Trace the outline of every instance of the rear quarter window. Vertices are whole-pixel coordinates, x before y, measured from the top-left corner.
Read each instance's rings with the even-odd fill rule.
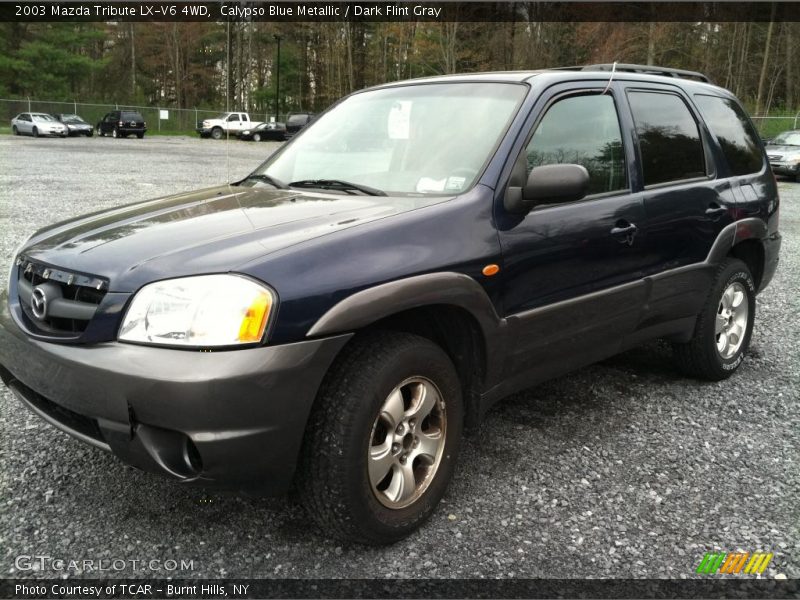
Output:
[[[683,99],[674,93],[630,90],[628,96],[639,144],[645,186],[697,178],[706,176],[705,156],[697,122]]]
[[[761,146],[758,136],[743,109],[733,99],[707,95],[695,95],[694,99],[707,125],[718,141],[733,175],[744,175],[758,172],[762,169],[763,161]]]

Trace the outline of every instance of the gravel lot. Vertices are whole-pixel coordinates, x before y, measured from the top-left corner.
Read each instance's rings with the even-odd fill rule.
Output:
[[[466,444],[450,491],[430,522],[408,540],[383,549],[341,546],[318,535],[299,509],[280,499],[260,499],[188,489],[122,465],[111,456],[80,443],[39,420],[0,385],[0,570],[8,577],[55,577],[74,572],[17,570],[15,556],[43,555],[70,560],[194,560],[192,572],[142,571],[129,567],[103,576],[262,577],[585,577],[654,578],[691,576],[705,551],[768,551],[776,554],[765,576],[800,578],[800,306],[797,294],[800,277],[800,184],[782,182],[782,263],[773,283],[760,298],[750,355],[734,378],[718,384],[682,379],[670,364],[668,349],[657,342],[512,397],[492,411],[478,434]],[[8,265],[14,248],[34,229],[57,220],[127,202],[210,185],[245,175],[279,145],[158,137],[141,140],[0,138],[0,259]]]

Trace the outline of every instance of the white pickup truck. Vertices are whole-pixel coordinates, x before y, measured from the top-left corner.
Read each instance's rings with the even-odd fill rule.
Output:
[[[226,136],[234,136],[244,130],[253,128],[261,123],[260,121],[251,121],[248,113],[244,112],[226,112],[215,118],[203,120],[202,122],[198,122],[196,130],[202,137],[210,137],[214,139],[221,139]]]

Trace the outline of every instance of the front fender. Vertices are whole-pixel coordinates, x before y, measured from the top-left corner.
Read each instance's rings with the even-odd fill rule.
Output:
[[[340,301],[321,316],[307,332],[306,337],[317,337],[355,331],[392,315],[416,308],[437,305],[455,306],[465,310],[475,318],[481,330],[486,346],[487,368],[486,379],[488,385],[500,374],[505,349],[506,320],[499,317],[487,293],[474,279],[464,274],[452,272],[442,272],[414,276],[378,285],[358,292]]]

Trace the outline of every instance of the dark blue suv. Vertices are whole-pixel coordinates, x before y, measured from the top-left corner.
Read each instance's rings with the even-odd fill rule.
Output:
[[[122,207],[63,222],[38,231],[18,249],[0,312],[0,375],[26,406],[57,427],[140,468],[189,484],[251,488],[274,494],[293,490],[310,514],[330,534],[367,543],[390,543],[412,532],[435,509],[452,475],[464,428],[473,426],[494,402],[516,391],[659,337],[672,342],[679,366],[691,376],[719,381],[739,368],[751,338],[758,293],[770,282],[779,260],[778,193],[760,140],[738,100],[697,73],[628,65],[448,76],[394,83],[355,93],[337,103],[241,182]]]

